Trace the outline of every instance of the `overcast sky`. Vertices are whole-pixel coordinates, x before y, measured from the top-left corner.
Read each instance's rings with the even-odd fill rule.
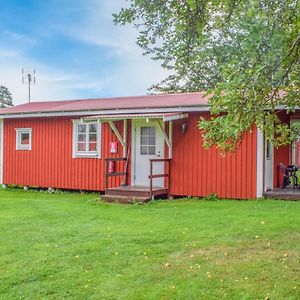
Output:
[[[0,84],[8,87],[13,96],[14,104],[27,103],[27,86],[22,85],[22,68],[36,68],[36,83],[32,91],[32,101],[38,101],[88,98],[116,96],[141,95],[147,93],[147,88],[164,78],[166,74],[158,63],[143,55],[141,50],[136,44],[136,30],[131,26],[121,27],[113,25],[112,14],[127,4],[125,0],[49,0],[45,1],[29,0],[0,0],[1,5],[0,16]]]

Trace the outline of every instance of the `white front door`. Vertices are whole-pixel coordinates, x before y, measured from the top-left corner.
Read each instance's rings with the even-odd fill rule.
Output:
[[[265,174],[264,183],[265,181],[264,187],[265,191],[273,189],[273,179],[274,159],[274,148],[271,142],[270,142],[265,139]]]
[[[133,147],[132,156],[132,181],[133,185],[140,186],[149,186],[150,184],[149,178],[150,172],[150,159],[164,159],[164,138],[160,128],[156,121],[149,121],[149,122],[138,120],[133,120],[132,125],[133,132],[132,133],[132,143]],[[153,174],[164,174],[164,163],[161,162],[157,163],[157,162],[153,164]],[[154,178],[153,181],[153,186],[164,187],[164,178]]]

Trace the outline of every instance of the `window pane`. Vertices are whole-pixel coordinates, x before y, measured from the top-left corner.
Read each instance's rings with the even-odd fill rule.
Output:
[[[84,124],[78,124],[78,133],[86,133],[86,125]]]
[[[155,136],[155,130],[156,132],[155,127],[149,127],[149,135],[154,136]]]
[[[141,145],[147,145],[148,143],[148,137],[145,137],[141,136]]]
[[[86,134],[79,134],[78,137],[78,141],[81,142],[85,142],[86,140]]]
[[[141,136],[147,136],[149,133],[149,127],[141,127]]]
[[[155,144],[155,136],[150,136],[149,139],[149,145],[155,146],[156,142]]]
[[[89,132],[92,133],[96,133],[97,131],[97,124],[90,124],[89,127]]]
[[[149,146],[148,149],[148,154],[151,155],[155,155],[155,146]]]
[[[30,141],[30,134],[28,133],[23,132],[22,134],[21,132],[21,145],[29,145]]]
[[[148,151],[147,146],[141,146],[140,151],[141,149],[140,153],[141,151],[141,155],[147,155],[147,149]]]
[[[97,151],[97,143],[92,142],[90,143],[89,144],[89,151],[93,151],[93,152]]]
[[[97,140],[97,135],[93,133],[94,134],[90,134],[89,137],[89,141],[92,142],[96,142]]]
[[[77,151],[84,152],[86,151],[86,143],[80,143],[79,141],[77,149],[79,150]]]

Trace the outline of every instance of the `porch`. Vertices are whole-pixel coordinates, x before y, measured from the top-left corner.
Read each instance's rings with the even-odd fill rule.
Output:
[[[101,199],[107,202],[132,203],[145,203],[156,198],[164,198],[169,196],[170,186],[170,167],[171,159],[149,159],[149,167],[150,172],[148,178],[150,184],[145,186],[137,185],[127,185],[128,174],[127,167],[128,159],[126,156],[121,158],[106,158],[105,191],[105,195],[102,196]],[[123,172],[110,172],[110,162],[117,163],[125,162],[125,167]],[[112,177],[122,177],[123,179],[121,186],[114,187],[110,187],[108,179]],[[155,173],[154,165],[158,164],[162,164],[163,168],[160,170],[165,170],[161,173]],[[154,186],[154,179],[163,179],[163,186]]]
[[[121,187],[108,188],[105,193],[106,194],[101,197],[104,201],[108,202],[131,203],[144,203],[149,201],[155,197],[164,198],[162,197],[167,197],[169,192],[168,188],[162,187],[153,187],[151,191],[150,188],[146,186],[119,186]]]
[[[300,189],[298,188],[288,187],[286,188],[275,188],[271,190],[267,191],[263,193],[263,197],[271,199],[284,200],[300,200]]]
[[[101,198],[106,201],[111,202],[132,203],[141,202],[143,203],[156,198],[164,198],[169,195],[170,185],[170,163],[172,159],[172,135],[173,121],[184,119],[188,117],[187,113],[178,112],[176,113],[154,113],[132,114],[115,114],[92,116],[82,118],[82,122],[88,123],[97,121],[101,123],[107,123],[117,139],[122,148],[123,155],[119,158],[120,155],[116,143],[110,143],[109,156],[105,160],[105,194]],[[181,130],[186,131],[186,126]]]

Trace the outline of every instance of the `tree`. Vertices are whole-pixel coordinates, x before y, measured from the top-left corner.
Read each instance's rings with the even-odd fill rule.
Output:
[[[152,91],[169,93],[207,90],[212,96],[210,100],[212,116],[209,120],[200,120],[199,125],[207,147],[216,144],[221,150],[233,150],[248,130],[255,124],[275,146],[287,145],[295,137],[288,124],[282,123],[277,113],[279,108],[292,112],[300,106],[299,87],[300,69],[299,65],[300,35],[299,0],[155,0],[130,0],[130,5],[114,15],[115,24],[133,23],[139,32],[137,43],[144,49],[144,53],[162,62],[162,67],[172,71],[172,75],[151,87]]]
[[[6,87],[2,86],[0,86],[0,108],[3,108],[8,107],[13,105],[12,100],[12,96],[8,89]]]

